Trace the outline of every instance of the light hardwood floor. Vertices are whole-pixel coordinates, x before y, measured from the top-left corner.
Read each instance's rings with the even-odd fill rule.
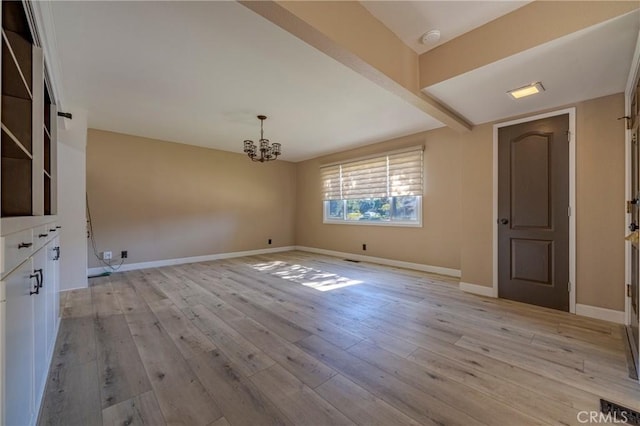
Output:
[[[301,252],[287,253],[118,273],[106,278],[92,279],[90,289],[67,292],[63,297],[63,316],[39,423],[43,425],[267,425],[501,425],[578,424],[578,412],[598,409],[600,396],[640,410],[640,385],[628,378],[621,326],[509,301],[484,298],[462,293],[453,279],[419,272],[361,263]]]

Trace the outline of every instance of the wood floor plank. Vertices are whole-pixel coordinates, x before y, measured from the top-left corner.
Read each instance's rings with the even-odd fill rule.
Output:
[[[504,380],[494,375],[486,373],[480,369],[475,369],[451,359],[441,356],[433,352],[420,348],[407,358],[422,366],[435,374],[441,375],[464,384],[480,391],[530,416],[539,418],[548,424],[571,425],[576,424],[578,414],[580,410],[532,391],[527,381],[522,381],[516,384]],[[592,394],[591,403],[583,409],[595,409],[597,405],[597,398]]]
[[[108,315],[107,317],[96,317],[96,342],[99,378],[102,407],[105,408],[131,398],[141,393],[149,391],[151,387],[135,344],[130,333],[128,325],[123,315]]]
[[[154,423],[219,426],[299,424],[424,425],[535,424],[578,425],[577,412],[598,410],[600,397],[640,410],[640,385],[626,377],[626,361],[619,325],[507,300],[481,297],[460,292],[457,279],[364,262],[352,263],[336,257],[296,251],[123,272],[91,279],[89,288],[61,294],[62,320],[39,424],[82,425]],[[149,382],[138,387],[140,374]]]
[[[274,334],[250,318],[241,318],[229,322],[232,327],[259,348],[303,383],[312,388],[314,388],[327,380],[337,373],[334,371],[286,340]]]
[[[115,297],[120,305],[123,313],[127,314],[145,312],[149,311],[149,307],[143,299],[138,295],[131,282],[132,281],[130,273],[126,272],[117,280],[112,283]]]
[[[101,414],[102,410],[99,392],[96,361],[72,365],[62,364],[52,366],[52,371],[50,372],[39,421],[40,426],[102,426],[102,419]]]
[[[272,365],[276,362],[269,357],[257,347],[226,323],[201,304],[189,309],[193,316],[195,325],[214,342],[217,347],[242,371],[245,376],[249,376]]]
[[[189,367],[183,357],[157,319],[151,312],[127,314],[127,320],[134,340],[162,412],[167,424],[200,425],[206,425],[222,416],[221,411]]]
[[[151,390],[132,398],[111,406],[102,411],[103,426],[140,426],[144,425],[161,426],[166,424],[161,412],[154,394]]]
[[[482,423],[435,398],[401,381],[393,376],[341,349],[336,347],[316,336],[313,335],[297,343],[302,349],[315,356],[361,386],[365,387],[375,395],[423,424],[434,425],[478,425]]]
[[[367,426],[387,426],[391,425],[402,426],[419,426],[419,423],[404,414],[398,410],[343,376],[338,374],[315,389],[316,392],[346,415],[358,425]]]
[[[638,397],[638,390],[633,386],[627,386],[623,383],[604,380],[599,380],[593,376],[586,375],[581,371],[564,367],[542,359],[536,359],[525,356],[519,352],[515,352],[473,339],[465,336],[455,345],[480,353],[550,378],[557,378],[578,388],[586,391],[605,396],[621,404],[635,408],[640,408],[640,401]]]
[[[93,316],[94,312],[94,308],[91,299],[91,291],[90,287],[85,289],[80,289],[68,291],[64,308],[62,312],[62,317],[67,318],[84,317]]]
[[[291,421],[269,401],[263,393],[258,390],[254,384],[239,371],[235,365],[218,350],[215,350],[206,354],[189,358],[187,361],[204,386],[220,407],[225,419],[233,426],[244,426],[267,425],[277,426],[282,425],[294,425]]]
[[[552,379],[494,358],[490,357],[485,354],[442,342],[432,339],[424,349],[468,367],[475,371],[479,371],[494,375],[504,381],[518,385],[527,386],[528,389],[541,395],[578,409],[589,410],[597,409],[599,401],[596,394],[573,387],[555,378]],[[416,354],[421,351],[420,349],[413,354]]]
[[[519,411],[475,389],[450,379],[446,376],[435,373],[419,365],[365,342],[352,347],[348,351],[361,359],[394,376],[404,382],[443,402],[456,401],[461,410],[482,423],[491,424],[497,418],[507,419],[514,424],[544,424],[532,417],[523,414]]]
[[[154,305],[152,310],[166,331],[182,354],[184,358],[189,358],[197,354],[209,352],[217,348],[213,341],[209,338],[188,319],[175,305],[167,306],[162,306]]]
[[[225,417],[221,417],[221,418],[215,421],[208,426],[230,426],[229,422],[227,421]]]
[[[278,364],[275,365],[252,376],[251,381],[290,419],[297,425],[306,425],[310,426],[321,425],[353,425],[354,423],[321,397]]]
[[[226,302],[246,315],[263,324],[268,325],[267,328],[277,333],[277,334],[291,342],[295,342],[309,335],[309,332],[292,322],[284,318],[253,302],[242,295],[226,290],[218,285],[214,284],[213,280],[205,281],[197,277],[194,280],[205,289],[211,291]],[[213,289],[215,288],[220,291],[216,293]]]
[[[88,316],[86,317],[75,317],[65,318],[61,320],[60,324],[52,361],[52,367],[62,363],[69,365],[74,365],[96,360],[95,318]]]
[[[100,284],[94,284],[90,287],[93,306],[95,315],[99,317],[105,317],[111,315],[116,315],[123,314],[119,302],[114,295],[114,291],[110,281],[106,280]]]

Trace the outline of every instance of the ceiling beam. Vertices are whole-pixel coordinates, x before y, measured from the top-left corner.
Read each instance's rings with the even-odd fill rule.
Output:
[[[419,56],[420,88],[426,88],[435,84],[553,40],[630,12],[640,7],[640,2],[636,1],[534,1],[512,12],[460,36]]]
[[[335,2],[257,1],[239,1],[243,5],[373,82],[411,104],[451,128],[462,132],[471,130],[471,124],[457,114],[420,91],[418,63],[418,55],[356,1]]]

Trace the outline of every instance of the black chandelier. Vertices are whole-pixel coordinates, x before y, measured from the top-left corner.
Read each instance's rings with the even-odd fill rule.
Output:
[[[261,123],[261,134],[259,142],[259,155],[258,152],[258,148],[252,140],[244,140],[244,151],[252,161],[257,162],[274,161],[281,153],[281,143],[274,143],[270,144],[269,140],[263,137],[263,123],[268,117],[264,115],[258,115],[257,117]]]

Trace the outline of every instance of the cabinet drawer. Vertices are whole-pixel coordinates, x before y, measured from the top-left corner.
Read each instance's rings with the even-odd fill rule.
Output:
[[[42,247],[58,235],[59,229],[55,223],[50,223],[38,227],[34,229],[33,240],[34,238],[34,252],[38,251]]]
[[[31,256],[35,249],[33,235],[33,230],[29,229],[4,236],[0,238],[0,273],[3,277],[6,275],[30,256]]]
[[[48,225],[44,225],[34,228],[33,233],[34,247],[33,251],[35,252],[37,251],[46,244],[46,242],[50,240],[50,234]]]

